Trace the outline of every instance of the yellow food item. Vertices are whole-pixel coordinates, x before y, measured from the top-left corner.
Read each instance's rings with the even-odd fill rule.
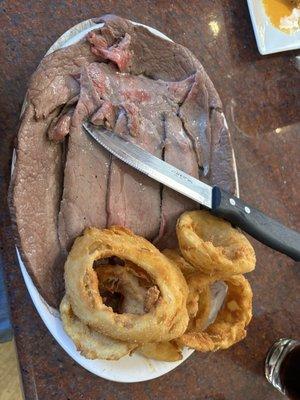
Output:
[[[138,348],[137,352],[148,358],[153,359],[160,361],[172,362],[181,360],[182,358],[181,350],[174,340],[170,342],[156,343],[148,343]]]
[[[284,31],[286,31],[289,29],[283,29],[282,26],[282,18],[290,16],[292,12],[295,7],[300,7],[300,2],[297,0],[263,0],[265,11],[269,18],[273,26]]]
[[[228,222],[212,215],[207,211],[202,210],[198,211],[192,211],[183,213],[178,220],[176,228],[180,250],[184,258],[196,269],[211,276],[217,274],[223,276],[229,276],[249,272],[255,268],[256,259],[254,249],[246,237]]]
[[[187,274],[188,275],[197,271],[193,266],[182,257],[178,249],[166,249],[161,252],[178,266],[178,267],[186,278]]]
[[[152,292],[155,287],[151,285],[147,276],[145,280],[145,274],[142,275],[136,271],[136,266],[135,266],[126,262],[124,266],[114,265],[105,265],[96,269],[99,281],[99,286],[100,290],[107,290],[112,293],[121,293],[123,298],[118,307],[120,313],[128,313],[139,314],[141,315],[150,310],[155,303],[155,301],[148,305],[151,298],[148,294]],[[181,350],[174,340],[170,342],[154,343],[147,343],[139,347],[136,351],[146,357],[152,359],[169,362],[178,361],[182,358]],[[152,299],[152,300],[156,300],[156,296]]]
[[[228,286],[228,292],[225,301],[216,318],[207,328],[202,329],[208,317],[206,302],[209,301],[209,297],[206,293],[207,288],[216,280],[199,272],[188,277],[188,283],[192,297],[196,297],[197,292],[200,295],[196,302],[200,305],[191,309],[188,304],[190,317],[191,317],[188,329],[181,337],[176,340],[178,344],[192,348],[202,352],[213,351],[227,348],[246,337],[246,328],[252,317],[252,291],[249,283],[243,275],[236,275],[223,280]]]
[[[212,302],[210,288],[208,282],[213,281],[200,273],[196,273],[192,276],[190,276],[187,279],[189,287],[189,294],[187,302],[187,307],[190,319],[187,331],[196,329],[202,331],[206,325],[210,312]]]
[[[84,356],[89,359],[94,359],[117,360],[128,354],[136,348],[137,344],[128,343],[115,340],[92,329],[85,324],[79,319],[74,314],[67,296],[64,297],[60,305],[60,313],[64,329],[73,341],[78,351]]]
[[[176,229],[180,249],[165,249],[162,253],[149,242],[124,228],[114,226],[108,229],[87,228],[83,235],[77,238],[70,252],[65,265],[66,294],[61,303],[60,310],[64,328],[82,355],[88,358],[97,358],[109,360],[116,360],[134,351],[148,358],[160,361],[172,362],[182,360],[181,348],[185,346],[204,352],[225,349],[246,337],[246,328],[252,318],[252,293],[250,285],[241,273],[252,271],[255,266],[255,253],[247,238],[227,222],[212,215],[206,211],[185,212],[178,220]]]
[[[188,290],[186,282],[180,270],[176,267],[156,248],[144,238],[135,235],[129,230],[119,227],[112,227],[108,229],[87,228],[82,236],[77,238],[68,256],[65,266],[65,277],[66,293],[70,301],[73,312],[82,322],[103,334],[118,340],[139,343],[169,341],[181,335],[186,329],[188,322],[188,316],[186,305]],[[142,315],[126,313],[122,314],[114,313],[111,307],[105,305],[99,293],[97,274],[93,268],[94,261],[114,256],[133,263],[144,270],[153,280],[160,292],[160,297],[155,306],[148,312]]]

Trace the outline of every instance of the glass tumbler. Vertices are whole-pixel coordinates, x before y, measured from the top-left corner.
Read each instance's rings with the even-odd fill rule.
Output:
[[[292,400],[300,400],[300,341],[285,338],[281,338],[273,344],[273,346],[268,351],[265,362],[265,375],[268,381],[278,390]]]

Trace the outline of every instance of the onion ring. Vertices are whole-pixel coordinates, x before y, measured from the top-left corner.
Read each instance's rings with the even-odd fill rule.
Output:
[[[179,338],[175,340],[178,344],[190,347],[202,352],[213,351],[227,348],[246,337],[246,327],[249,323],[252,317],[252,291],[249,283],[243,275],[236,275],[223,280],[228,286],[228,292],[223,306],[213,323],[203,330],[202,329],[206,322],[207,318],[207,306],[199,307],[194,318],[195,310],[188,302],[189,313],[192,318],[187,331]],[[195,296],[197,292],[200,294],[210,286],[216,279],[198,272],[188,277],[188,282],[191,297]]]
[[[189,286],[189,292],[187,302],[187,308],[189,316],[189,322],[188,329],[192,327],[193,319],[198,314],[197,324],[200,328],[200,326],[204,326],[208,317],[210,312],[211,302],[211,297],[209,287],[208,285],[199,287],[199,285],[193,285],[192,281]],[[179,250],[171,249],[166,249],[162,251],[167,257],[175,263],[182,272],[187,280],[189,276],[190,276],[196,272],[195,268],[184,259],[180,254]]]
[[[192,273],[196,272],[197,270],[188,262],[182,257],[178,249],[166,249],[162,251],[162,252],[165,256],[169,258],[172,262],[176,264],[181,271],[185,277]]]
[[[119,266],[105,265],[96,269],[98,277],[100,290],[103,289],[120,292],[124,297],[120,309],[120,313],[144,314],[147,309],[149,310],[154,305],[150,298],[151,294],[156,287],[157,286],[151,286],[147,289],[149,282],[147,278],[143,279],[146,276],[139,271],[138,272],[136,267],[130,263],[125,263],[125,266]],[[147,343],[139,347],[137,352],[147,358],[169,362],[178,361],[183,358],[181,352],[177,344],[173,341],[169,342],[153,343]]]
[[[227,276],[249,272],[255,268],[256,259],[254,249],[246,237],[228,222],[212,215],[207,211],[202,210],[198,211],[192,211],[183,213],[178,220],[176,228],[180,250],[184,258],[192,264],[197,269],[209,275],[220,274]]]
[[[160,361],[172,362],[182,360],[182,355],[181,351],[179,347],[174,340],[169,342],[155,343],[148,343],[138,348],[137,352],[144,356],[148,358],[153,359]]]
[[[135,344],[118,341],[93,330],[86,325],[76,317],[72,310],[70,303],[66,295],[64,297],[60,305],[60,312],[63,325],[66,332],[73,341],[78,351],[84,356],[89,359],[94,359],[117,360],[133,351],[136,347]]]
[[[87,228],[82,236],[77,238],[68,256],[65,266],[65,276],[66,292],[69,298],[73,312],[82,321],[94,329],[112,338],[124,341],[141,343],[150,342],[159,342],[168,341],[180,336],[186,329],[188,322],[188,316],[186,305],[188,290],[186,282],[180,270],[176,267],[146,239],[135,235],[129,230],[119,227],[112,227],[108,229]],[[109,307],[104,304],[98,290],[98,280],[97,275],[93,268],[93,262],[98,259],[107,258],[113,256],[130,261],[146,271],[157,286],[161,295],[155,306],[147,313],[143,315],[137,315],[128,313],[122,314],[117,314]]]

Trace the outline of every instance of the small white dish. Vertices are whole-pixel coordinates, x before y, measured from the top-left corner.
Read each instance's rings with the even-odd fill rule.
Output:
[[[262,0],[247,0],[250,14],[254,31],[257,44],[259,52],[263,55],[275,53],[283,51],[293,50],[300,49],[300,31],[291,34],[283,32],[273,26],[270,21],[265,11],[264,6]]]

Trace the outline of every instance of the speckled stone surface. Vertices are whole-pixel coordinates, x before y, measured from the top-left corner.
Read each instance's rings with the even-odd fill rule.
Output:
[[[1,51],[0,77],[1,175],[0,221],[1,249],[4,262],[14,329],[26,399],[59,400],[129,399],[136,400],[152,399],[229,400],[279,400],[283,397],[267,383],[263,374],[263,361],[268,348],[278,337],[299,337],[300,325],[299,291],[300,269],[293,261],[253,241],[257,255],[257,268],[249,276],[254,292],[254,315],[246,339],[229,350],[211,354],[195,354],[171,373],[150,382],[131,384],[113,383],[94,376],[77,365],[59,346],[49,334],[35,310],[24,285],[15,256],[6,199],[13,144],[18,125],[18,117],[28,80],[43,55],[60,34],[82,20],[111,12],[153,26],[192,50],[204,65],[223,101],[237,158],[241,195],[245,200],[294,228],[300,230],[300,73],[295,64],[296,51],[261,57],[257,51],[246,3],[239,0],[151,1],[142,0],[104,1],[0,1]]]

